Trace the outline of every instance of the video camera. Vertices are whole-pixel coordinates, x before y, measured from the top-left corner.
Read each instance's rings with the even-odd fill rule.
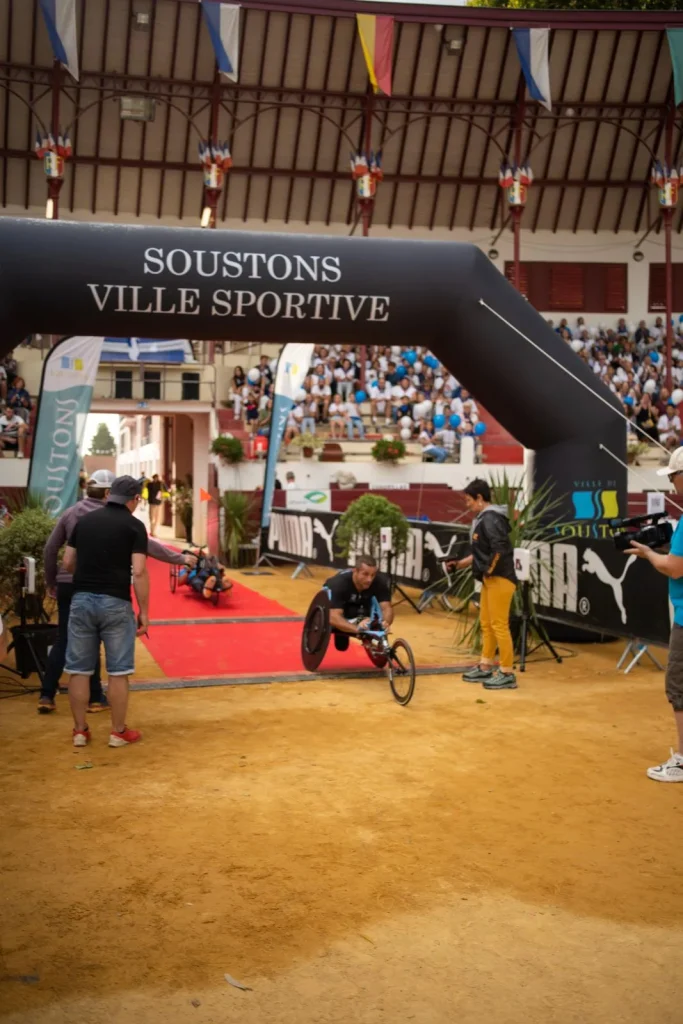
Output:
[[[670,544],[673,533],[673,527],[666,517],[667,513],[663,511],[629,518],[611,520],[610,525],[614,532],[613,537],[616,548],[620,551],[626,551],[634,541],[655,550]]]

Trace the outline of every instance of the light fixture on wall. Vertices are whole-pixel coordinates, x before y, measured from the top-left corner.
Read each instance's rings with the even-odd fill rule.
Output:
[[[635,250],[633,254],[633,260],[636,262],[642,262],[644,259],[644,253],[640,250]]]
[[[54,219],[54,201],[52,198],[48,198],[46,205],[46,209],[45,214],[46,219]]]
[[[499,253],[496,248],[489,249],[487,254],[489,258],[493,261],[499,258]]]
[[[202,212],[201,219],[200,223],[202,228],[207,228],[210,226],[211,220],[212,211],[210,207],[206,205]]]
[[[456,56],[460,53],[463,47],[464,38],[462,30],[458,28],[455,29],[455,34],[447,39],[446,32],[447,26],[440,24],[435,24],[433,28],[440,34],[442,46],[446,49],[447,53],[451,55]]]

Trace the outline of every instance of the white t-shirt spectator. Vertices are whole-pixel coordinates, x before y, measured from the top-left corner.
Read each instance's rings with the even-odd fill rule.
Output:
[[[382,386],[378,381],[372,384],[370,391],[370,398],[375,401],[386,401],[391,399],[392,395],[392,386],[385,380]]]
[[[402,404],[409,401],[414,401],[417,393],[415,387],[410,383],[406,389],[399,383],[392,388],[392,398]]]
[[[452,452],[455,449],[458,437],[457,432],[449,427],[447,427],[436,433],[434,437],[435,443],[442,445],[448,452]]]
[[[5,414],[0,417],[0,433],[7,435],[9,437],[18,437],[19,428],[26,425],[24,420],[11,410],[7,410]]]
[[[665,414],[660,417],[658,424],[658,428],[660,440],[665,441],[674,433],[680,435],[681,429],[681,422],[677,413],[671,419]]]
[[[331,389],[329,385],[317,379],[311,388],[311,395],[317,398],[323,398],[331,396]]]
[[[328,412],[329,417],[332,418],[343,419],[345,415],[345,404],[341,402],[337,396],[335,396],[332,401],[329,407]]]
[[[354,402],[346,402],[343,407],[345,416],[349,418],[361,418],[361,414],[359,406]]]
[[[388,366],[388,360],[385,355],[381,355],[378,361],[381,372],[386,373]]]

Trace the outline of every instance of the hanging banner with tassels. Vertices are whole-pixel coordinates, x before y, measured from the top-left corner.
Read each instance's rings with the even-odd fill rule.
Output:
[[[47,29],[55,59],[61,63],[75,80],[79,81],[79,72],[76,21],[76,0],[40,0],[40,5]]]
[[[228,78],[236,82],[238,77],[240,14],[240,6],[232,4],[213,2],[202,0],[202,11],[211,39],[214,50],[219,71]]]
[[[394,18],[389,16],[379,16],[363,14],[357,14],[357,24],[359,36],[364,55],[371,84],[375,93],[380,92],[387,96],[391,96],[392,84],[392,70]]]

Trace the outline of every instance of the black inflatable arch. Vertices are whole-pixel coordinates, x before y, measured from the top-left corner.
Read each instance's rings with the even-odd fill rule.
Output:
[[[427,345],[492,414],[525,446],[536,451],[536,482],[552,479],[566,498],[566,513],[573,516],[570,494],[576,489],[616,489],[621,510],[626,499],[626,471],[600,447],[600,442],[625,463],[626,434],[616,399],[608,398],[613,408],[598,399],[609,394],[586,367],[475,245],[453,243],[76,223],[4,218],[0,220],[0,353],[7,353],[29,333],[45,333],[270,341],[325,341],[358,344]],[[482,304],[480,299],[552,357],[556,366]],[[559,367],[569,368],[577,381]]]

